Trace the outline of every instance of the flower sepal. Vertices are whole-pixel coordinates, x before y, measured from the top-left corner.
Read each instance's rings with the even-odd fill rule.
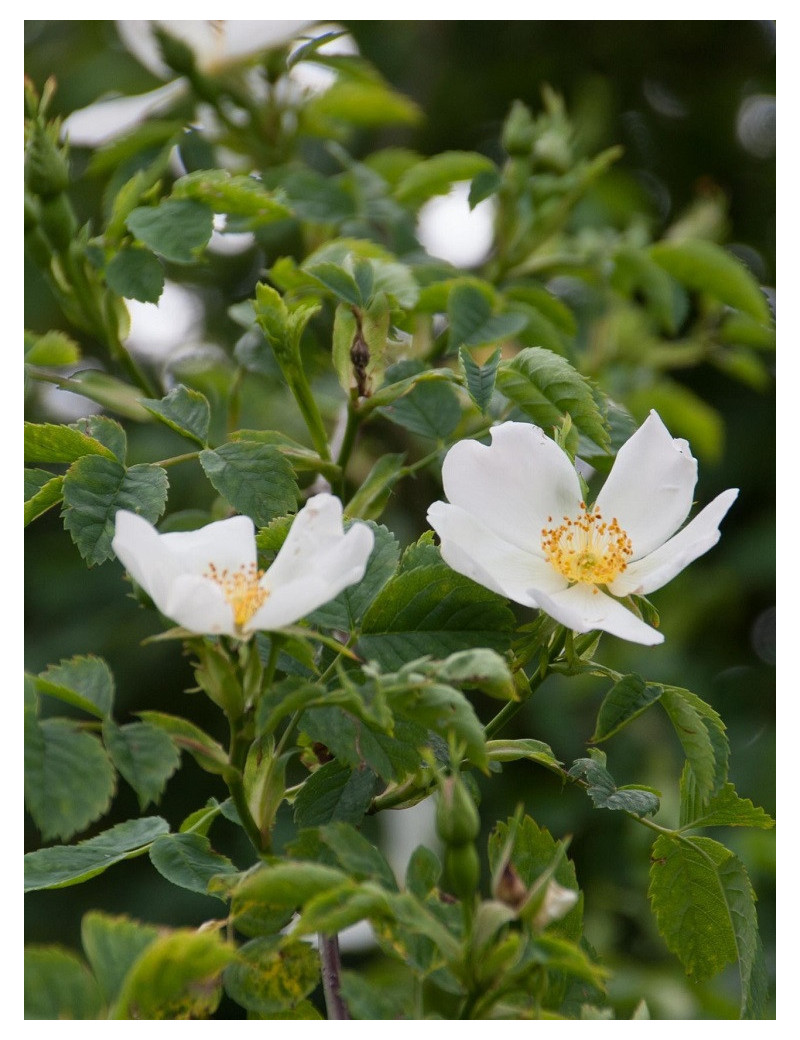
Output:
[[[225,714],[232,724],[241,718],[245,710],[245,696],[241,674],[237,663],[233,661],[221,644],[194,638],[189,644],[197,659],[193,664],[195,678],[199,686]]]

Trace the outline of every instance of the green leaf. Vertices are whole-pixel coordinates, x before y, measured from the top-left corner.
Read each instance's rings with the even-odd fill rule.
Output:
[[[25,526],[61,501],[63,494],[63,477],[54,475],[47,471],[35,469],[25,469],[25,496],[24,519]]]
[[[385,781],[400,779],[420,767],[419,749],[428,743],[428,732],[422,724],[405,719],[393,720],[391,732],[385,732],[338,708],[327,705],[308,709],[303,716],[302,728],[311,741],[320,743],[333,753],[339,763],[357,770],[366,764]]]
[[[774,827],[774,820],[760,807],[755,806],[749,799],[741,798],[736,792],[733,784],[725,783],[718,792],[706,804],[699,814],[687,821],[681,820],[681,828],[685,829],[716,826],[740,826],[767,829]]]
[[[231,911],[235,919],[259,906],[272,911],[297,908],[319,893],[334,889],[348,880],[347,874],[337,868],[312,861],[284,859],[272,864],[262,864],[256,869],[247,873],[231,892]]]
[[[79,419],[71,425],[71,427],[101,442],[111,451],[118,462],[124,464],[126,460],[127,448],[127,435],[120,423],[109,417],[101,414],[97,414]]]
[[[340,300],[355,307],[363,307],[367,301],[363,299],[361,291],[352,274],[342,266],[329,262],[318,262],[303,265],[303,270]]]
[[[482,646],[502,653],[508,648],[514,617],[502,598],[440,564],[436,566],[422,566],[399,574],[383,588],[365,614],[356,651],[366,660],[375,661],[385,670],[397,669],[406,662],[427,655],[441,659],[456,651]]]
[[[333,851],[341,867],[353,878],[360,880],[373,879],[389,890],[396,890],[397,887],[393,871],[381,852],[350,824],[340,821],[330,823],[319,828],[318,833],[323,843]]]
[[[75,953],[56,947],[35,946],[24,949],[24,1019],[29,1020],[91,1020],[103,1017],[103,999],[98,986],[84,962]]]
[[[368,127],[395,124],[414,124],[420,121],[423,115],[414,101],[390,89],[379,82],[351,81],[339,78],[325,91],[311,98],[301,111],[304,122],[311,126],[317,126],[324,137],[329,133],[327,125],[331,121],[355,127]]]
[[[213,211],[209,206],[191,199],[168,200],[154,207],[138,207],[129,214],[126,221],[127,226],[137,239],[166,259],[179,264],[187,264],[195,262],[199,251],[209,242],[213,229]]]
[[[741,985],[743,1017],[759,1017],[763,1009],[765,993],[765,977],[761,947],[758,935],[754,893],[744,867],[731,851],[713,840],[703,837],[677,839],[663,834],[655,842],[651,856],[649,896],[659,929],[668,947],[679,959],[687,974],[699,983],[720,972],[728,963],[738,961]]]
[[[59,388],[70,391],[96,402],[105,408],[120,415],[140,422],[147,421],[147,413],[139,402],[141,391],[136,387],[115,377],[94,369],[88,369],[76,373],[70,377],[64,377],[58,381]]]
[[[681,292],[663,266],[659,265],[652,257],[645,252],[628,246],[621,246],[614,255],[614,268],[610,283],[616,290],[631,298],[638,290],[644,297],[647,305],[661,329],[673,336],[676,332],[680,315],[679,307]]]
[[[36,686],[40,692],[48,694],[102,719],[110,716],[113,707],[114,693],[114,681],[113,676],[107,664],[102,658],[92,655],[83,656],[77,655],[70,659],[61,661],[58,665],[51,665],[35,678]]]
[[[355,824],[360,823],[377,789],[378,777],[368,768],[351,770],[334,760],[320,767],[307,779],[297,795],[294,805],[294,819],[298,827],[312,827],[338,820]]]
[[[358,885],[351,881],[347,881],[340,887],[313,897],[304,907],[292,930],[293,935],[305,935],[315,933],[333,935],[366,919],[388,916],[388,900],[384,891],[372,885]]]
[[[609,434],[588,382],[567,360],[541,348],[530,347],[523,349],[511,362],[502,362],[497,373],[497,385],[501,392],[531,418],[535,424],[546,430],[560,425],[564,415],[569,414],[578,430],[602,447],[609,445]]]
[[[693,774],[697,794],[701,801],[705,801],[719,790],[727,778],[729,747],[724,724],[716,711],[690,691],[672,686],[664,686],[660,702],[673,725]]]
[[[25,330],[25,362],[29,364],[52,367],[75,364],[81,357],[79,344],[64,332],[59,330],[52,330],[40,335]]]
[[[215,931],[198,932],[186,929],[174,931],[157,939],[145,949],[126,976],[114,1012],[114,1019],[171,1019],[206,1018],[217,1009],[221,995],[221,972],[236,954],[234,948],[223,942]]]
[[[102,991],[107,1004],[112,1005],[119,995],[124,979],[133,964],[149,945],[158,938],[159,931],[156,927],[139,923],[124,916],[112,916],[99,911],[90,911],[84,915],[81,924],[81,938],[84,951]]]
[[[153,524],[163,512],[167,497],[168,481],[166,471],[159,465],[141,464],[126,468],[115,460],[89,455],[79,459],[71,465],[64,478],[64,523],[79,551],[89,566],[101,563],[113,557],[112,542],[116,512],[120,509],[131,510]]]
[[[310,625],[350,632],[355,630],[369,607],[396,570],[399,554],[398,541],[386,527],[367,521],[374,534],[374,546],[363,577],[360,582],[345,589],[335,598],[309,616]]]
[[[277,448],[256,442],[238,441],[224,444],[216,449],[206,449],[200,453],[200,462],[208,478],[216,490],[227,499],[237,511],[250,516],[258,527],[267,525],[275,517],[293,511],[296,507],[299,492],[292,467]]]
[[[655,815],[659,808],[659,799],[651,789],[633,785],[618,787],[610,774],[605,767],[605,755],[596,749],[592,749],[590,758],[577,759],[569,770],[568,775],[574,778],[585,780],[589,796],[596,807],[629,812],[639,816]]]
[[[427,200],[437,195],[447,194],[454,183],[471,180],[479,174],[496,174],[495,164],[487,157],[475,152],[448,151],[419,162],[407,169],[400,178],[394,193],[399,201],[416,209]]]
[[[342,996],[353,1020],[391,1021],[405,1018],[408,1010],[403,987],[394,985],[390,987],[381,985],[379,980],[371,980],[354,971],[342,970],[340,978]]]
[[[280,937],[266,937],[255,939],[245,944],[238,950],[236,958],[226,969],[224,976],[225,989],[229,997],[247,1009],[262,1014],[288,1010],[298,1006],[316,987],[319,981],[320,969],[319,956],[309,944],[301,942],[288,942]]]
[[[114,458],[113,452],[98,440],[85,434],[70,426],[51,424],[37,424],[25,422],[24,427],[24,453],[26,462],[49,463],[70,463],[86,455],[95,454],[110,459]]]
[[[493,651],[485,648],[479,648],[460,651],[443,660],[424,665],[422,670],[436,677],[439,681],[465,689],[478,689],[491,697],[502,700],[516,700],[518,697],[511,672],[505,658]]]
[[[110,288],[120,296],[146,303],[157,303],[163,291],[165,280],[164,267],[152,251],[138,247],[124,247],[111,258],[106,269],[106,280]]]
[[[225,170],[216,169],[212,170],[197,170],[178,179],[172,187],[172,199],[192,199],[210,206],[214,212],[232,216],[249,218],[246,222],[247,228],[254,228],[291,217],[291,211],[263,186],[260,180],[248,175],[233,175]]]
[[[208,431],[210,419],[210,408],[208,400],[202,393],[179,384],[160,400],[146,399],[141,402],[148,412],[155,416],[176,432],[203,446],[207,443]]]
[[[370,519],[374,519],[381,515],[393,492],[394,486],[403,475],[404,465],[406,457],[404,453],[400,454],[387,453],[378,458],[365,479],[345,507],[345,511],[348,516]]]
[[[594,733],[590,739],[596,743],[602,742],[618,732],[631,721],[640,715],[659,699],[662,693],[662,687],[656,684],[648,684],[637,674],[628,674],[616,683],[606,695],[598,712]]]
[[[417,434],[437,440],[445,440],[461,420],[461,407],[456,393],[449,383],[424,381],[420,382],[389,405],[376,409],[383,415],[395,423]]]
[[[412,853],[406,870],[405,883],[405,888],[419,899],[424,900],[436,887],[442,874],[442,867],[436,854],[426,846],[418,846]]]
[[[54,846],[29,853],[25,855],[25,891],[66,887],[86,880],[101,873],[113,864],[140,854],[159,836],[170,831],[167,822],[159,817],[146,817],[118,824],[92,838],[71,846]]]
[[[561,773],[560,763],[549,746],[545,743],[534,739],[526,738],[491,740],[486,743],[486,750],[490,761],[513,761],[523,759],[534,761],[559,774]]]
[[[766,324],[770,323],[769,308],[765,297],[756,281],[739,260],[722,247],[710,241],[698,239],[677,242],[667,241],[658,242],[650,247],[650,257],[678,281],[689,288],[707,293],[727,305],[748,314],[757,321]]]
[[[495,387],[497,372],[501,356],[501,351],[498,347],[483,365],[479,365],[463,345],[459,350],[459,358],[465,377],[470,396],[481,411],[485,413],[491,400]]]
[[[464,752],[467,758],[480,768],[485,769],[488,763],[485,747],[484,729],[471,704],[462,693],[452,687],[436,683],[429,684],[424,681],[418,685],[409,684],[408,688],[399,690],[390,696],[390,704],[396,714],[404,714],[406,718],[431,729],[445,740],[452,736],[464,745]]]
[[[223,747],[196,725],[182,718],[155,711],[138,712],[140,718],[146,723],[163,731],[170,737],[176,747],[191,754],[201,767],[210,773],[223,774],[230,768],[227,754]]]
[[[212,877],[222,874],[233,874],[238,871],[229,858],[214,851],[207,837],[194,833],[182,833],[165,835],[156,839],[149,851],[150,860],[162,876],[175,885],[203,895],[208,894],[208,884]]]
[[[118,771],[137,793],[141,811],[145,809],[150,802],[157,803],[169,778],[180,765],[180,755],[169,736],[157,727],[141,722],[118,726],[108,718],[103,727],[103,737],[109,754]]]
[[[105,750],[97,737],[80,729],[70,720],[55,718],[38,721],[30,711],[25,711],[25,800],[29,811],[45,839],[60,837],[65,839],[82,830],[108,810],[115,790],[115,774]]]
[[[449,351],[454,352],[463,346],[471,348],[491,345],[511,338],[525,327],[527,318],[518,312],[493,313],[490,293],[469,282],[458,281],[451,289],[447,303],[447,312],[450,325],[449,338]]]
[[[720,460],[725,440],[725,424],[720,412],[696,393],[683,384],[661,377],[657,382],[626,395],[626,403],[633,413],[643,419],[649,414],[650,409],[656,410],[665,424],[673,433],[687,439],[700,458],[712,463]]]

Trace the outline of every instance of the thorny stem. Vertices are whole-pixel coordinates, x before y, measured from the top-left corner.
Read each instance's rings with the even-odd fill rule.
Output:
[[[329,936],[319,933],[319,949],[322,971],[322,980],[326,1006],[329,1020],[349,1020],[351,1016],[341,995],[340,982],[341,963],[337,935]]]

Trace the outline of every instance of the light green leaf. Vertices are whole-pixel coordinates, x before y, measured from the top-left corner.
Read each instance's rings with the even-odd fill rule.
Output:
[[[124,247],[110,259],[106,269],[106,279],[110,288],[120,296],[146,303],[157,303],[163,291],[165,280],[164,267],[152,251],[138,247]]]
[[[103,737],[109,754],[118,771],[137,793],[141,811],[150,803],[159,801],[167,781],[180,764],[180,755],[169,736],[157,727],[141,722],[118,726],[108,718],[103,725]]]
[[[506,659],[494,651],[484,648],[463,650],[451,655],[442,661],[432,662],[423,666],[423,671],[433,675],[442,682],[464,689],[478,689],[490,696],[502,700],[518,700],[513,678]]]
[[[47,471],[36,469],[25,469],[25,497],[24,518],[25,526],[61,501],[63,494],[63,477],[54,475]]]
[[[644,419],[651,409],[655,409],[671,432],[687,439],[700,458],[712,463],[720,459],[725,441],[725,427],[723,418],[715,408],[691,389],[680,383],[661,377],[655,384],[634,391],[626,396],[626,402],[632,413]]]
[[[215,169],[211,170],[197,170],[178,179],[172,187],[172,199],[193,199],[209,206],[217,213],[224,213],[230,216],[247,217],[247,227],[255,228],[290,217],[292,212],[270,192],[263,185],[258,179],[247,175],[233,175],[226,170]]]
[[[145,949],[126,976],[113,1015],[114,1019],[171,1019],[206,1018],[216,1010],[221,996],[221,972],[236,954],[234,948],[221,940],[218,934],[212,931],[197,932],[181,929],[160,937]]]
[[[61,661],[58,665],[51,665],[36,678],[36,686],[40,692],[48,694],[102,719],[110,716],[113,707],[114,691],[114,679],[107,664],[102,658],[92,655],[83,656],[77,655],[70,659]]]
[[[160,935],[157,927],[139,923],[124,916],[112,916],[99,911],[90,911],[84,915],[81,924],[81,938],[84,951],[102,991],[106,1002],[110,1005],[117,999],[124,979],[133,964],[143,952]]]
[[[212,877],[222,874],[233,874],[238,871],[229,858],[214,851],[207,837],[194,833],[164,835],[156,839],[149,851],[150,860],[162,876],[175,885],[203,895],[208,894],[208,884]]]
[[[316,987],[319,981],[320,969],[319,955],[305,942],[288,942],[280,937],[265,937],[252,940],[239,949],[235,960],[227,967],[224,977],[225,989],[229,997],[248,1010],[263,1014],[291,1009],[298,1006]]]
[[[383,588],[365,614],[356,651],[367,661],[376,661],[385,670],[396,670],[406,662],[427,655],[441,659],[456,651],[482,646],[502,653],[508,648],[514,617],[502,598],[440,564],[436,566],[422,566],[399,574]]]
[[[26,462],[49,463],[71,463],[85,455],[94,454],[110,459],[114,458],[113,452],[98,440],[85,434],[70,426],[51,424],[37,424],[25,422],[24,427],[24,453]]]
[[[455,182],[471,180],[479,174],[491,174],[496,172],[495,164],[487,157],[475,152],[448,151],[419,162],[407,169],[400,178],[394,193],[398,200],[416,209],[427,200],[437,195],[446,194]]]
[[[25,345],[25,362],[29,364],[52,367],[75,364],[81,357],[79,344],[61,330],[52,330],[40,335],[26,331],[24,335]]]
[[[535,761],[557,773],[561,773],[560,763],[549,746],[545,743],[531,738],[520,738],[516,739],[507,739],[491,740],[487,742],[486,748],[489,759],[493,761],[513,761],[523,759]]]
[[[349,516],[371,520],[380,516],[393,492],[394,486],[403,475],[406,454],[387,453],[379,457],[362,483],[345,507],[345,513]]]
[[[667,272],[664,265],[659,265],[647,252],[628,246],[621,246],[614,255],[614,268],[611,280],[612,286],[619,292],[631,298],[637,290],[641,292],[649,309],[662,329],[673,336],[676,332],[680,315],[681,297],[685,297]]]
[[[115,460],[89,455],[79,459],[71,465],[64,478],[64,523],[79,551],[89,566],[101,563],[113,557],[112,543],[116,512],[121,509],[131,510],[153,524],[163,512],[167,497],[168,481],[166,471],[159,465],[142,464],[126,468]]]
[[[140,422],[148,420],[148,414],[139,402],[141,391],[136,387],[104,372],[88,369],[76,373],[70,377],[61,378],[57,384],[60,388],[80,395],[99,404],[103,407],[124,417]]]
[[[116,777],[105,750],[97,737],[80,729],[71,721],[58,718],[37,720],[31,711],[25,711],[25,801],[30,813],[46,840],[56,837],[67,838],[82,830],[108,810],[114,793]]]
[[[101,442],[111,451],[118,462],[125,464],[127,451],[127,436],[125,430],[119,422],[107,416],[101,414],[97,414],[82,418],[71,424],[71,428],[75,429]]]
[[[126,221],[127,226],[137,239],[166,259],[179,264],[187,264],[195,262],[199,251],[209,242],[213,229],[213,211],[209,206],[191,199],[168,199],[155,206],[138,207],[129,214]]]
[[[459,350],[459,358],[465,377],[470,396],[481,411],[486,412],[494,392],[497,372],[501,356],[501,351],[498,347],[483,365],[479,365],[463,345]]]
[[[770,314],[766,299],[757,282],[738,259],[722,247],[708,240],[695,239],[678,242],[664,241],[656,243],[650,247],[650,257],[678,281],[689,288],[707,293],[727,305],[748,314],[760,323],[769,324]]]
[[[91,1020],[103,1017],[103,999],[98,986],[84,962],[73,952],[53,946],[33,946],[25,949],[24,958],[24,1019],[29,1020]]]
[[[86,880],[101,873],[117,862],[143,853],[157,837],[170,831],[167,822],[159,817],[146,817],[118,824],[92,838],[71,846],[54,846],[29,853],[25,856],[25,891],[66,887]]]
[[[236,510],[250,516],[258,527],[265,526],[275,517],[295,510],[297,503],[298,489],[292,467],[277,448],[256,442],[237,441],[224,444],[216,449],[206,449],[200,453],[200,462],[208,478],[216,490],[227,499]]]
[[[407,1012],[406,995],[403,987],[399,986],[386,987],[381,985],[379,980],[372,980],[355,971],[343,970],[340,977],[342,995],[349,1012],[354,1020],[388,1021],[404,1019]]]
[[[387,896],[384,891],[372,885],[358,885],[349,880],[337,888],[314,897],[305,905],[292,929],[292,934],[297,936],[318,933],[333,935],[363,920],[378,916],[382,917],[389,916]]]
[[[523,350],[511,361],[501,363],[497,375],[497,384],[500,391],[530,417],[534,423],[544,429],[560,425],[564,415],[569,413],[576,428],[601,447],[608,447],[609,434],[588,382],[567,360],[541,348],[530,347]]]
[[[327,133],[327,125],[331,121],[355,127],[368,127],[395,124],[414,124],[420,121],[422,114],[415,102],[378,82],[344,80],[340,78],[328,89],[310,99],[301,111],[304,123],[319,129],[320,133]]]
[[[742,1017],[757,1018],[762,1013],[765,994],[765,976],[761,946],[758,935],[754,893],[744,867],[730,850],[709,838],[698,837],[678,839],[662,834],[655,843],[651,855],[649,896],[659,929],[668,947],[680,960],[687,974],[699,983],[718,973],[729,963],[738,961],[742,996]]]
[[[210,419],[210,407],[207,398],[200,392],[179,384],[160,400],[146,399],[141,402],[148,412],[155,416],[176,432],[203,446],[207,443],[208,431]]]
[[[605,697],[598,712],[594,735],[589,739],[596,743],[602,742],[618,732],[631,721],[640,715],[661,697],[662,687],[656,684],[647,683],[639,676],[634,673],[625,676],[611,688]]]

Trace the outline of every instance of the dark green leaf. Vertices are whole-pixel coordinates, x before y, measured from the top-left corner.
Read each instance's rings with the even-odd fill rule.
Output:
[[[728,963],[738,961],[741,984],[743,1017],[759,1017],[763,1005],[765,985],[761,946],[758,936],[754,894],[744,867],[730,850],[708,838],[677,839],[662,834],[655,843],[651,855],[649,896],[659,929],[668,947],[680,960],[687,974],[699,983],[720,972]]]
[[[605,769],[605,755],[597,750],[593,749],[590,758],[576,759],[569,771],[569,776],[585,780],[587,787],[587,793],[596,807],[630,812],[640,816],[652,815],[659,810],[659,799],[651,790],[633,785],[618,788],[611,774]]]
[[[79,459],[68,470],[64,480],[64,524],[88,565],[101,563],[113,556],[111,542],[113,537],[116,512],[121,509],[131,510],[153,524],[163,512],[167,497],[168,483],[166,471],[159,465],[142,464],[126,468],[115,460],[89,455]]]
[[[452,571],[444,565],[418,567],[399,574],[384,587],[365,614],[357,650],[365,660],[375,660],[385,670],[396,670],[406,662],[427,655],[441,659],[459,650],[482,646],[503,653],[508,647],[515,618],[500,597]]]
[[[605,697],[598,712],[594,733],[591,738],[591,742],[600,742],[609,738],[642,713],[660,698],[663,689],[659,685],[645,683],[641,677],[635,674],[625,676],[611,688]]]
[[[170,831],[167,822],[159,817],[147,817],[121,823],[98,835],[72,846],[54,846],[29,853],[25,856],[25,891],[66,887],[81,882],[101,873],[113,864],[141,853],[159,836]]]
[[[89,911],[83,918],[81,924],[81,938],[84,951],[101,988],[106,1001],[110,1006],[117,999],[124,979],[133,964],[143,952],[159,935],[158,928],[140,923],[123,916],[111,916],[99,911]]]
[[[154,711],[146,711],[138,713],[144,722],[160,729],[168,735],[179,749],[189,752],[203,769],[212,773],[224,774],[229,767],[228,757],[223,747],[194,724],[182,718]]]
[[[405,884],[406,889],[422,901],[437,887],[442,871],[442,867],[435,853],[425,846],[418,846],[413,852],[409,860],[406,871]]]
[[[710,241],[698,239],[675,242],[669,241],[659,242],[650,247],[650,255],[655,262],[680,282],[689,288],[707,293],[723,303],[748,314],[759,322],[769,325],[770,315],[766,299],[758,284],[740,261],[724,248]]]
[[[490,293],[469,282],[457,282],[450,291],[447,304],[447,311],[450,324],[449,339],[449,351],[454,352],[463,346],[471,348],[492,345],[512,337],[526,326],[526,317],[518,312],[493,313]]]
[[[56,947],[35,946],[26,948],[24,956],[24,1019],[29,1020],[87,1020],[102,1018],[103,1001],[99,988],[84,962],[75,953]]]
[[[203,895],[208,894],[208,883],[214,875],[236,873],[236,868],[229,858],[212,850],[208,837],[193,833],[163,835],[155,840],[149,851],[150,860],[162,876],[175,885]]]
[[[301,726],[310,739],[323,745],[334,754],[339,762],[356,770],[366,764],[386,781],[401,778],[419,768],[421,762],[418,749],[426,744],[428,737],[425,727],[417,722],[401,719],[395,720],[390,734],[366,725],[361,720],[336,707],[324,706],[305,711]]]
[[[724,724],[716,711],[690,691],[672,686],[664,686],[660,701],[675,729],[693,774],[697,795],[703,802],[718,791],[727,778],[729,747]]]
[[[375,463],[365,479],[345,507],[345,511],[348,516],[373,520],[380,516],[387,504],[393,492],[395,484],[403,475],[406,454],[387,453],[381,456]]]
[[[38,690],[90,713],[101,719],[110,715],[113,707],[114,691],[114,680],[106,661],[93,655],[83,656],[79,655],[70,659],[61,661],[57,666],[51,665],[35,679]]]
[[[569,413],[576,428],[601,447],[607,447],[609,443],[608,431],[594,398],[590,384],[567,360],[541,348],[530,347],[521,351],[512,361],[501,363],[496,377],[499,390],[530,417],[534,423],[544,429],[560,425],[564,415]]]
[[[208,478],[216,490],[227,499],[236,510],[251,517],[257,526],[265,526],[275,517],[291,512],[296,508],[298,491],[293,469],[278,449],[262,443],[244,441],[226,443],[216,449],[206,449],[200,453],[200,462]]]
[[[124,464],[126,460],[127,448],[127,438],[125,430],[119,422],[105,415],[99,414],[78,419],[71,427],[101,442],[111,451],[118,462]]]
[[[25,526],[61,501],[63,494],[63,477],[54,475],[44,470],[32,469],[25,469],[25,495],[24,520]]]
[[[164,267],[152,251],[138,247],[125,247],[113,256],[106,269],[106,279],[110,288],[120,296],[146,303],[157,303],[163,291],[165,279]]]
[[[370,980],[353,971],[343,970],[340,977],[342,996],[353,1020],[363,1020],[382,1021],[401,1020],[407,1017],[408,1008],[405,1000],[406,994],[403,987],[395,985],[388,987],[381,985],[379,980]]]
[[[176,263],[194,263],[198,252],[209,242],[213,229],[213,211],[209,206],[191,199],[164,200],[156,207],[138,207],[129,214],[126,223],[130,231],[143,243],[166,259]]]
[[[395,423],[417,434],[439,440],[443,440],[455,429],[461,418],[461,407],[454,389],[447,383],[426,381],[420,383],[389,405],[378,409],[380,413]]]
[[[360,289],[352,274],[342,266],[329,262],[318,262],[311,265],[304,265],[303,270],[336,297],[346,303],[361,308],[368,302],[362,298]]]
[[[396,883],[393,871],[383,855],[360,833],[352,825],[340,821],[330,823],[319,828],[319,836],[324,844],[332,850],[342,868],[352,877],[359,880],[374,879],[389,890],[396,890]]]
[[[335,761],[322,766],[308,778],[299,792],[294,804],[294,820],[299,827],[317,826],[336,820],[358,824],[361,820],[377,789],[378,777],[368,768],[352,770]]]
[[[502,353],[499,347],[481,366],[476,362],[463,345],[459,350],[459,358],[466,380],[469,393],[472,399],[482,412],[486,412],[494,391],[498,367]]]
[[[25,712],[25,800],[29,811],[45,839],[60,837],[65,839],[82,830],[108,810],[115,790],[115,773],[101,743],[97,737],[78,728],[76,724],[61,718],[37,720],[29,710]]]
[[[748,799],[739,797],[732,783],[725,783],[717,793],[711,798],[694,818],[680,821],[683,829],[717,826],[740,826],[767,829],[774,827],[774,820],[761,808],[756,806]]]
[[[210,407],[207,399],[202,393],[179,384],[160,400],[143,400],[142,405],[151,413],[176,432],[194,441],[202,446],[206,444],[210,419]]]
[[[118,771],[137,793],[141,811],[151,802],[158,803],[168,779],[180,765],[180,755],[169,736],[157,727],[141,722],[118,726],[109,719],[104,723],[103,735],[107,750]]]

